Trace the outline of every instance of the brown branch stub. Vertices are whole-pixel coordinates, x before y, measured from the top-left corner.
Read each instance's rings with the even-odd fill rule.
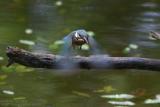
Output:
[[[14,62],[20,64],[30,67],[39,68],[58,69],[70,69],[74,68],[79,69],[134,69],[149,70],[153,70],[160,71],[160,60],[154,59],[145,58],[133,57],[109,57],[106,55],[92,55],[88,57],[78,56],[74,56],[68,57],[57,55],[50,54],[36,53],[30,52],[19,48],[13,47],[8,47],[6,52],[9,59],[9,65],[10,65]]]

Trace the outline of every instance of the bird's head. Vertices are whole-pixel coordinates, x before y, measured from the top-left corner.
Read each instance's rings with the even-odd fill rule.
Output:
[[[76,44],[74,45],[79,45],[88,44],[88,36],[80,34],[80,33],[76,31],[73,35],[72,38],[72,43]]]

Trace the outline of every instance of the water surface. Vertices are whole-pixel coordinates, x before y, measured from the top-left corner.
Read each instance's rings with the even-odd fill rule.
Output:
[[[18,65],[13,65],[8,71],[4,67],[7,61],[5,54],[5,50],[8,45],[17,46],[32,51],[48,53],[57,53],[59,50],[54,50],[48,47],[55,41],[61,39],[67,34],[76,29],[83,28],[89,31],[93,31],[95,33],[95,37],[106,53],[108,53],[112,56],[136,56],[152,58],[160,58],[160,43],[148,39],[148,31],[160,31],[160,2],[157,0],[152,1],[146,0],[136,0],[132,1],[128,0],[107,0],[103,1],[99,0],[66,0],[59,1],[47,0],[4,0],[6,1],[0,1],[0,56],[5,57],[0,63],[1,67],[0,78],[0,105],[3,107],[64,107],[109,107],[117,106],[123,104],[130,106],[134,105],[137,107],[142,107],[151,106],[159,107],[159,99],[155,104],[154,99],[159,98],[160,91],[160,74],[157,72],[137,70],[106,70],[102,71],[94,70],[87,70],[79,71],[75,74],[65,75],[69,73],[56,73],[61,71],[41,69],[34,69],[29,72],[23,72],[31,68],[24,68]],[[123,98],[103,98],[102,95],[118,95],[121,94],[134,95],[133,99]],[[138,45],[138,49],[132,50],[128,53],[124,53],[123,50],[130,44],[134,44]],[[36,45],[29,45],[21,44],[18,40],[28,40],[33,41]],[[130,101],[130,103],[111,103],[111,101]],[[146,99],[152,99],[151,104],[146,103]],[[12,93],[5,93],[6,90]],[[26,33],[28,29],[30,33]]]

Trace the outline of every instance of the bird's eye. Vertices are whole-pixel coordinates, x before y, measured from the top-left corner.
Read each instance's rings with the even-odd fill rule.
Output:
[[[83,36],[79,34],[79,37],[82,38],[83,38]]]

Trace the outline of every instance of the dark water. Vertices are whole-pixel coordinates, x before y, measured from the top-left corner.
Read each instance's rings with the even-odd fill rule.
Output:
[[[4,67],[7,61],[5,54],[5,50],[8,45],[21,47],[31,51],[48,52],[56,53],[57,51],[50,49],[49,45],[55,41],[61,39],[63,36],[76,29],[83,28],[88,31],[92,31],[95,33],[95,37],[106,53],[108,53],[112,56],[136,56],[154,58],[160,58],[160,43],[148,39],[148,31],[160,31],[160,0],[90,0],[65,0],[61,1],[47,0],[5,0],[0,2],[0,56],[4,57],[4,60],[0,61],[1,68],[0,77],[0,106],[5,107],[98,107],[111,107],[115,106],[120,107],[126,107],[134,105],[137,107],[160,107],[160,73],[140,70],[109,70],[103,71],[89,70],[84,70],[75,74],[67,75],[65,72],[61,73],[56,73],[62,71],[39,69],[35,69],[30,72],[25,72],[27,68],[23,68],[22,66],[14,65],[8,69]],[[115,99],[111,98],[103,98],[103,95],[114,95],[116,94],[125,94],[135,96],[132,99],[126,98]],[[127,53],[122,52],[129,44],[136,44],[139,49],[134,49]],[[19,42],[19,40],[30,40],[35,42],[35,45],[28,46]],[[133,102],[117,104],[112,101],[131,101]],[[146,104],[147,99],[151,99],[150,104]],[[31,29],[33,33],[30,33]],[[10,72],[4,72],[8,70]],[[28,34],[24,32],[29,32]]]

